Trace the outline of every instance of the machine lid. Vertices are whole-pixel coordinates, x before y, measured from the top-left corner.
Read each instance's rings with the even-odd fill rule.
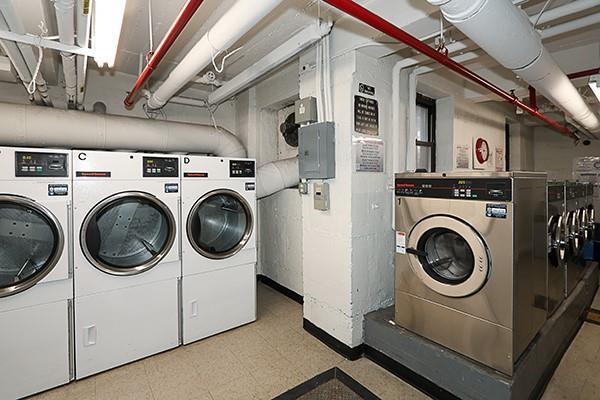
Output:
[[[441,215],[426,218],[417,223],[409,234],[407,251],[412,270],[426,286],[438,293],[450,297],[463,297],[471,295],[480,290],[486,282],[490,267],[490,261],[486,245],[474,229],[465,222],[450,216]]]
[[[173,214],[165,204],[153,195],[143,192],[123,192],[106,198],[96,205],[87,215],[82,226],[80,236],[83,252],[90,263],[100,270],[112,275],[126,276],[139,274],[149,270],[158,264],[168,253],[172,247],[176,236],[176,224]]]
[[[565,265],[567,253],[566,244],[567,244],[566,237],[566,228],[563,216],[561,215],[552,215],[549,220],[548,227],[548,254],[550,265],[557,268]]]
[[[223,259],[231,257],[240,251],[250,239],[253,228],[253,219],[252,210],[248,202],[237,192],[226,189],[218,189],[204,195],[194,204],[188,216],[187,223],[187,235],[192,246],[202,256],[213,259]]]
[[[26,290],[34,286],[52,271],[59,260],[63,250],[64,242],[64,237],[61,225],[54,215],[42,205],[28,198],[10,195],[0,195],[0,297],[6,297]]]

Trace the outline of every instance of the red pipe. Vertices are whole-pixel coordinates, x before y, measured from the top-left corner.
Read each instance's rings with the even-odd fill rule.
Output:
[[[425,43],[351,0],[324,0],[329,4],[369,25],[374,28],[383,33],[402,42],[450,69],[451,70],[494,93],[509,102],[513,104],[552,127],[559,132],[574,139],[578,139],[577,135],[567,127],[548,117],[538,111],[464,66],[454,61],[447,56],[439,52]]]
[[[204,0],[188,0],[173,23],[157,48],[152,54],[146,66],[136,81],[132,89],[124,100],[124,104],[127,109],[133,107],[135,97],[139,91],[144,85],[150,77],[153,72],[158,66],[171,47],[184,29]]]
[[[589,76],[597,74],[600,74],[600,67],[596,68],[573,73],[567,75],[569,79],[575,79]]]

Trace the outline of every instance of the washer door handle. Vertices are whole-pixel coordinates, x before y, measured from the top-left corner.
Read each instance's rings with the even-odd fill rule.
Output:
[[[91,326],[84,327],[84,346],[92,346],[96,344],[97,338],[97,330],[95,325],[91,325]]]
[[[407,253],[422,257],[426,257],[429,255],[425,252],[417,249],[411,248],[406,248],[406,253]]]

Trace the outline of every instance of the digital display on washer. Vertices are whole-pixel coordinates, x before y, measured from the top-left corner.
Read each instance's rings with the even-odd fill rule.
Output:
[[[68,167],[67,154],[63,153],[51,153],[29,152],[15,152],[15,177],[68,177]]]
[[[397,196],[408,197],[438,198],[447,199],[480,200],[507,201],[511,201],[512,197],[512,180],[503,178],[493,179],[477,178],[473,179],[469,178],[461,179],[450,178],[444,179],[437,178],[428,179],[406,178],[397,178],[395,182],[395,192]]]
[[[179,159],[171,157],[170,158],[154,157],[143,157],[143,177],[159,177],[172,178],[179,177]]]
[[[230,177],[243,178],[251,178],[255,177],[255,162],[248,160],[230,160]]]
[[[562,201],[564,198],[564,186],[562,185],[549,185],[548,188],[548,200],[549,202]]]

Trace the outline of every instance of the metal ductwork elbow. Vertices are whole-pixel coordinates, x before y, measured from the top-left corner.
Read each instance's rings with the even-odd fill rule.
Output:
[[[600,132],[600,120],[585,102],[580,94],[543,45],[541,38],[526,14],[509,0],[427,0],[430,4],[439,6],[444,17],[503,66],[511,70],[550,101],[568,114],[584,128],[591,132]]]

